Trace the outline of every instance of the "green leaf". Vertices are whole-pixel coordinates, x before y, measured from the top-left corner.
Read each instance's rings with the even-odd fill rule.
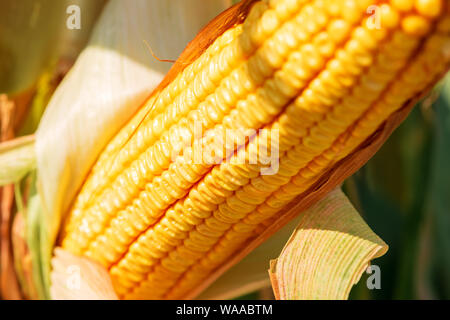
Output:
[[[430,206],[432,225],[432,235],[431,246],[433,254],[432,261],[432,266],[427,276],[430,280],[435,293],[439,298],[446,299],[450,299],[450,217],[449,213],[450,203],[450,111],[450,78],[448,77],[444,85],[441,96],[434,105],[435,115],[435,121],[432,170],[430,188]]]
[[[33,283],[38,295],[39,299],[49,299],[49,290],[47,276],[46,274],[45,265],[42,260],[43,255],[41,251],[42,237],[42,227],[41,221],[43,213],[39,195],[35,194],[29,198],[28,205],[26,211],[26,237],[32,261],[32,273]]]
[[[34,136],[28,136],[26,137],[20,138],[0,144],[0,186],[15,183],[21,180],[25,175],[36,167],[36,160],[34,148]]]
[[[56,60],[62,56],[66,59],[73,59],[84,45],[91,30],[93,23],[105,1],[101,0],[22,0],[18,1],[0,1],[0,92],[12,95],[22,92],[35,85],[37,80]],[[80,30],[69,30],[66,26],[67,15],[66,10],[69,5],[77,5],[81,7],[81,16],[82,24]]]

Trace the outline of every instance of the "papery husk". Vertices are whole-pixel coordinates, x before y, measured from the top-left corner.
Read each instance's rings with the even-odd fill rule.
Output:
[[[56,239],[63,216],[93,163],[106,144],[112,137],[132,116],[159,83],[171,64],[157,61],[150,53],[144,42],[148,43],[157,56],[164,59],[174,59],[207,21],[227,7],[229,1],[177,0],[168,1],[152,0],[136,0],[132,1],[112,0],[106,5],[94,30],[88,45],[54,94],[42,119],[36,135],[36,150],[39,181],[39,190],[43,205],[42,227],[44,239],[41,245],[46,256],[45,273],[49,272],[51,251]]]
[[[47,65],[55,56],[55,51],[58,45],[58,35],[64,24],[66,16],[65,9],[65,1],[56,0],[48,1],[20,0],[22,1],[4,1],[0,2],[0,93],[7,93],[13,95],[24,92],[33,86],[36,80]]]
[[[324,300],[347,299],[353,285],[357,283],[372,259],[385,255],[388,247],[367,225],[341,190],[337,188],[308,209],[301,213],[299,223],[277,259],[271,260],[269,273],[276,298],[280,300],[306,300],[317,299]]]
[[[0,291],[3,299],[38,298],[38,295],[29,290],[22,276],[19,261],[13,254],[12,237],[17,236],[13,234],[11,222],[15,214],[14,197],[14,186],[6,183],[15,183],[17,191],[21,188],[19,183],[26,174],[35,168],[34,138],[27,137],[10,140],[14,137],[34,133],[44,110],[50,98],[65,72],[86,42],[94,21],[105,0],[51,0],[40,2],[23,0],[19,2],[1,2],[0,7],[0,70],[6,72],[0,72],[0,93],[8,93],[0,95],[0,116],[1,128],[0,141],[11,140],[0,145],[0,185],[5,185],[0,188],[1,245]],[[82,21],[83,25],[82,30],[68,30],[65,25],[67,14],[65,8],[70,4],[79,5],[83,11]],[[17,283],[16,274],[20,280],[21,286],[27,292],[21,292]],[[31,258],[23,267],[31,270]],[[28,287],[32,284],[32,278],[27,276]],[[26,245],[25,235],[22,240]],[[8,122],[7,130],[4,122]],[[21,215],[17,221],[23,220]],[[22,221],[25,229],[26,221]]]

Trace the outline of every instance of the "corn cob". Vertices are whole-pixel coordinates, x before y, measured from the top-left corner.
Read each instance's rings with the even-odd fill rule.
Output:
[[[63,246],[75,253],[88,256],[100,262],[110,270],[116,290],[122,298],[180,298],[242,247],[274,218],[279,210],[315,183],[326,170],[350,153],[377,129],[389,115],[436,80],[448,66],[449,58],[443,49],[449,46],[450,19],[449,6],[441,0],[344,1],[340,0],[324,1],[278,0],[280,1],[256,1],[244,23],[231,28],[221,36],[194,62],[188,66],[163,90],[152,96],[140,112],[111,142],[99,158],[73,205],[65,230]],[[173,141],[186,133],[193,136],[197,121],[212,132],[213,137],[224,137],[227,129],[266,129],[252,138],[248,138],[243,148],[222,151],[220,164],[198,163],[192,160],[196,145],[221,149],[204,136],[187,140],[186,147],[179,149]],[[279,154],[279,169],[272,175],[261,175],[269,165],[257,158],[262,149]],[[368,7],[375,4],[379,9],[381,28],[372,27],[365,13]],[[172,161],[173,153],[180,154]]]

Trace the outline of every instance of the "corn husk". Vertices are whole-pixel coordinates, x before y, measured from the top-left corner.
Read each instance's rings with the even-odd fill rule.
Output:
[[[277,259],[271,261],[269,272],[276,298],[282,300],[341,299],[347,299],[353,285],[357,283],[368,266],[371,260],[385,254],[388,248],[386,244],[370,229],[340,189],[336,189],[316,204],[301,214],[299,224]]]

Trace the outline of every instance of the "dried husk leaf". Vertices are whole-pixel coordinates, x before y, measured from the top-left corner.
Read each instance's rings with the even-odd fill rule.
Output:
[[[372,259],[382,256],[387,251],[388,247],[367,225],[341,190],[336,189],[307,210],[301,213],[299,223],[277,260],[271,260],[269,272],[276,298],[282,300],[341,299],[347,299],[353,285],[357,283]]]
[[[14,257],[14,264],[21,290],[25,299],[37,299],[38,295],[35,288],[32,276],[32,263],[30,253],[26,239],[26,225],[25,218],[22,212],[17,212],[14,218],[12,229],[12,241]]]

